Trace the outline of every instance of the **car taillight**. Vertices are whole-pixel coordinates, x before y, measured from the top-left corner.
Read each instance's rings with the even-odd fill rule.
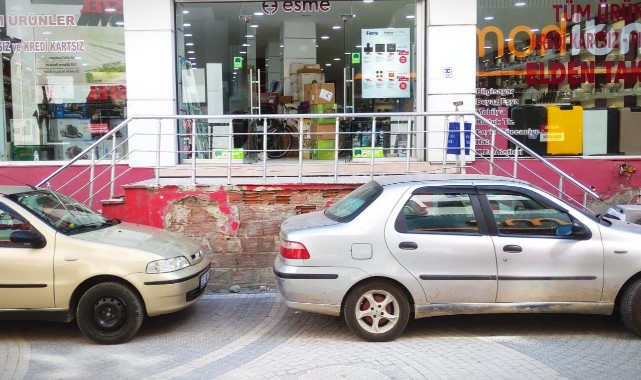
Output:
[[[310,257],[309,253],[304,245],[300,243],[291,241],[281,240],[280,251],[281,256],[287,259],[309,259]]]

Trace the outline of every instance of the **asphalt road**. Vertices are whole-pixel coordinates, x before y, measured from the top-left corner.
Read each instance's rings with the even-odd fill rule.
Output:
[[[275,292],[250,294],[208,294],[191,308],[175,314],[147,319],[136,337],[130,342],[114,346],[96,345],[83,337],[75,324],[29,321],[0,321],[0,379],[255,379],[566,379],[637,379],[641,377],[641,339],[629,334],[617,317],[576,315],[499,315],[438,317],[411,321],[405,333],[394,342],[370,343],[359,340],[340,318],[297,312],[288,309]]]

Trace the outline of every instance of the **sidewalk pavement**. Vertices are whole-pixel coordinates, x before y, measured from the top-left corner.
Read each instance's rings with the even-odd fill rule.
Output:
[[[207,294],[191,308],[175,314],[147,319],[137,336],[128,343],[114,346],[101,346],[84,339],[75,324],[29,321],[3,321],[0,325],[0,379],[219,379],[283,379],[287,380],[350,379],[600,379],[606,378],[627,379],[638,378],[641,371],[641,340],[629,334],[616,317],[573,315],[497,315],[437,317],[412,321],[402,336],[393,342],[371,343],[360,340],[351,333],[342,318],[298,312],[288,309],[277,292],[229,294]]]

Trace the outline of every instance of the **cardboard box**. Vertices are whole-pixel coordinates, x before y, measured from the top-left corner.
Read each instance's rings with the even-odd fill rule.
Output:
[[[325,73],[301,73],[299,74],[292,74],[290,77],[290,88],[292,93],[297,92],[304,92],[304,86],[308,84],[317,83],[325,83]]]
[[[320,74],[322,73],[322,69],[318,68],[304,68],[302,69],[297,70],[298,75],[299,74],[308,73]]]
[[[335,140],[312,140],[312,159],[319,160],[334,160],[335,156]]]
[[[293,102],[293,97],[291,96],[280,96],[279,101],[280,104],[289,104]]]
[[[335,103],[335,89],[333,83],[317,83],[315,84],[311,84],[305,85],[305,96],[304,100],[308,101],[312,104],[328,104]]]
[[[290,69],[289,73],[292,74],[296,74],[298,70],[304,69],[305,65],[304,63],[296,62],[291,62],[290,65]]]
[[[337,111],[337,105],[334,103],[329,103],[325,104],[311,104],[311,113],[316,114],[335,114]],[[312,123],[323,124],[335,123],[335,117],[331,117],[329,118],[314,118]]]
[[[335,124],[316,124],[312,123],[310,131],[311,136],[310,137],[312,141],[317,140],[335,140]]]

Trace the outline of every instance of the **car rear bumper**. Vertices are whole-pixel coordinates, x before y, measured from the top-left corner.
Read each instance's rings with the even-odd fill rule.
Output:
[[[205,291],[209,278],[210,268],[210,264],[208,260],[204,260],[198,264],[182,270],[170,273],[152,275],[148,274],[136,274],[129,277],[129,280],[136,284],[145,302],[147,313],[150,316],[154,316],[174,312],[186,308],[201,298]]]
[[[277,288],[289,307],[298,310],[339,316],[343,299],[351,287],[360,280],[369,276],[358,268],[336,267],[306,267],[286,265],[284,259],[277,257],[273,269]]]

